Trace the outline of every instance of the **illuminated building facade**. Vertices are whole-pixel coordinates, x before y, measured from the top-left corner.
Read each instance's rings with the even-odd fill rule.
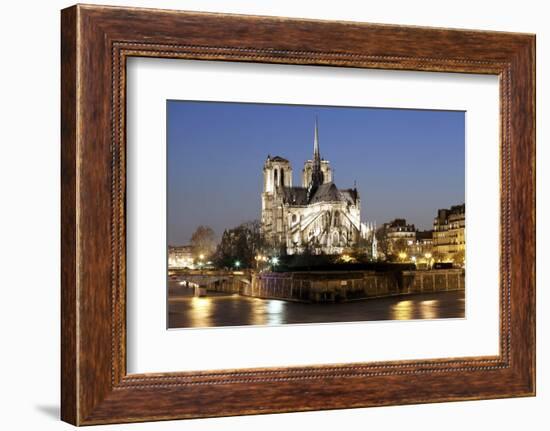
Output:
[[[450,209],[439,209],[437,215],[434,219],[433,228],[433,248],[434,254],[438,256],[438,260],[449,261],[459,261],[455,263],[460,263],[464,260],[465,246],[465,204],[452,206]]]
[[[188,245],[186,246],[168,246],[168,269],[180,269],[184,268],[195,269],[194,262],[192,251],[192,247]]]
[[[390,222],[385,224],[384,227],[386,232],[388,244],[388,254],[394,254],[413,246],[416,241],[416,230],[414,224],[407,224],[406,219],[397,218]]]
[[[285,158],[278,156],[268,156],[263,166],[263,184],[261,220],[262,232],[268,241],[288,254],[298,254],[308,252],[315,254],[340,254],[347,248],[357,245],[359,240],[374,236],[374,225],[361,222],[361,201],[357,188],[339,189],[333,181],[333,172],[329,161],[322,159],[320,155],[318,126],[316,121],[314,133],[314,145],[313,158],[304,163],[301,186],[293,186],[292,181],[293,173],[291,163]],[[376,243],[370,247],[376,251]]]

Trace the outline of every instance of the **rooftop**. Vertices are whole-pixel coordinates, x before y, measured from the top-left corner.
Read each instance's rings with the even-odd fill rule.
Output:
[[[307,188],[301,187],[283,187],[283,198],[285,203],[296,205],[305,205],[322,202],[347,202],[351,204],[355,204],[358,198],[357,190],[353,189],[338,189],[336,185],[332,182],[328,182],[320,185],[308,202],[307,192]]]
[[[280,156],[276,156],[272,157],[269,155],[268,154],[268,159],[269,161],[280,162],[284,162],[288,163],[290,162],[286,159]]]

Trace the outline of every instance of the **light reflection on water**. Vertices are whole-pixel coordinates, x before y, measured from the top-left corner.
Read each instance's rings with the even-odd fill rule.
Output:
[[[267,300],[268,325],[279,325],[284,323],[283,318],[285,314],[284,310],[286,302],[278,300]]]
[[[212,315],[213,298],[207,297],[192,297],[190,301],[191,301],[191,305],[189,308],[189,318],[191,322],[191,327],[206,327],[213,326]]]
[[[420,302],[420,309],[422,317],[422,319],[433,319],[437,318],[438,301],[436,300],[426,300]]]
[[[391,320],[408,320],[412,318],[412,311],[413,304],[411,300],[402,300],[396,304],[391,307],[391,311],[392,315]]]
[[[355,322],[359,321],[464,318],[464,291],[415,295],[406,297],[391,297],[344,303],[322,304],[310,304],[246,297],[235,294],[221,294],[209,292],[206,297],[193,297],[190,289],[170,292],[168,323],[169,328],[186,328],[253,325],[276,325],[305,323]]]
[[[391,320],[408,320],[415,319],[414,316],[418,315],[420,316],[415,318],[426,319],[435,319],[440,318],[440,309],[441,307],[439,299],[431,299],[427,300],[403,300],[399,302],[391,307],[392,315]]]
[[[250,318],[251,325],[266,325],[265,303],[267,302],[258,298],[253,298],[253,303],[251,319]]]

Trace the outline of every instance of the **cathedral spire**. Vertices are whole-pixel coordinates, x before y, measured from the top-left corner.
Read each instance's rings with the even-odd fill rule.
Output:
[[[314,150],[312,168],[312,174],[311,179],[310,190],[315,191],[319,185],[323,184],[324,180],[323,175],[321,168],[321,160],[319,146],[318,121],[317,116],[315,120],[314,139]]]
[[[324,181],[324,176],[321,167],[321,160],[319,148],[318,123],[317,116],[315,120],[314,139],[314,151],[312,163],[311,180],[308,186],[307,195],[308,201],[312,198],[318,188]]]
[[[320,162],[319,142],[318,129],[318,120],[317,115],[315,119],[314,139],[314,163],[319,159]]]

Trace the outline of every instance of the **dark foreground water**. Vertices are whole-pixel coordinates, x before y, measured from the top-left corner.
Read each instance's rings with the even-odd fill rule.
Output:
[[[373,299],[354,302],[330,304],[310,304],[245,297],[237,294],[232,295],[209,292],[207,297],[193,297],[193,290],[185,288],[170,289],[168,309],[168,328],[184,328],[255,325],[273,325],[307,323],[351,322],[358,321],[463,318],[465,305],[464,291],[457,291]]]

